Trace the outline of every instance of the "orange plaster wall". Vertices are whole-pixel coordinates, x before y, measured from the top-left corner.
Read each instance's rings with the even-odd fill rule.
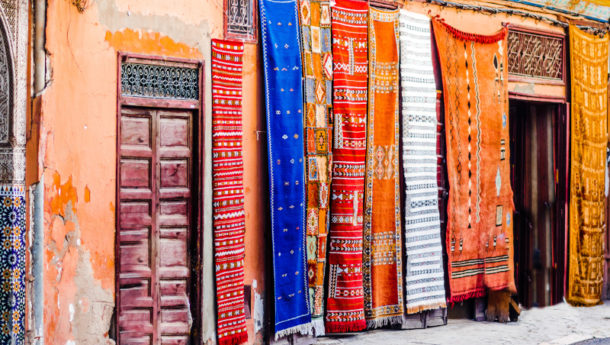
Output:
[[[67,1],[48,1],[47,46],[52,67],[52,82],[42,98],[40,149],[43,153],[45,200],[44,204],[46,256],[45,261],[45,342],[51,344],[62,344],[83,339],[74,317],[91,312],[92,303],[102,303],[93,307],[99,311],[98,320],[111,316],[114,279],[114,214],[112,210],[114,197],[114,167],[115,91],[115,74],[111,73],[116,67],[114,51],[104,44],[104,33],[101,27],[93,25],[91,13],[81,14]],[[91,200],[86,204],[82,197],[86,186],[90,190]],[[98,341],[103,341],[105,334],[97,334]]]
[[[262,92],[262,73],[260,61],[261,56],[257,45],[246,44],[244,49],[243,90],[243,142],[245,203],[246,219],[245,284],[252,286],[251,306],[253,318],[247,320],[249,343],[264,344],[262,334],[254,334],[254,315],[257,311],[255,303],[257,293],[260,298],[264,298],[265,284],[264,280],[265,268],[265,247],[268,240],[265,235],[268,228],[267,220],[269,212],[268,208],[266,182],[266,128],[264,112],[264,98]]]
[[[145,54],[152,54],[170,57],[176,57],[203,60],[202,52],[185,44],[173,41],[170,37],[164,36],[159,33],[153,32],[138,32],[128,28],[122,31],[114,32],[107,31],[105,37],[105,41],[118,51],[127,51],[132,53]]]
[[[117,51],[202,60],[209,60],[205,48],[210,37],[222,37],[222,0],[206,0],[163,1],[159,0],[117,0],[89,1],[89,5],[82,14],[67,0],[48,0],[47,11],[46,44],[51,71],[51,82],[40,98],[39,161],[44,179],[45,261],[45,342],[49,344],[110,344],[109,335],[110,320],[115,306],[115,247],[116,101]],[[263,263],[260,255],[263,242],[261,219],[265,219],[258,201],[261,191],[256,176],[260,163],[258,159],[260,145],[252,135],[259,126],[260,114],[258,96],[258,49],[253,45],[246,48],[244,91],[248,96],[244,103],[246,156],[251,155],[246,169],[258,169],[246,174],[247,181],[254,187],[247,191],[248,249],[246,285],[256,279],[261,296]],[[208,32],[197,37],[200,41],[184,42],[176,38],[185,32],[168,32],[175,23],[193,28],[193,32]],[[209,98],[209,69],[206,65],[206,106]],[[207,341],[215,342],[213,335]],[[249,322],[251,333],[254,326]]]
[[[48,9],[47,48],[50,53],[53,72],[53,81],[43,97],[42,112],[42,128],[44,140],[40,145],[44,147],[45,209],[45,243],[46,247],[45,298],[45,338],[48,343],[59,344],[78,340],[79,335],[72,331],[75,311],[84,301],[87,305],[94,301],[79,299],[76,278],[82,273],[77,271],[78,263],[91,266],[93,281],[89,283],[98,285],[102,292],[100,298],[110,305],[114,281],[114,215],[112,211],[114,198],[113,175],[111,168],[114,164],[113,134],[115,126],[113,100],[115,95],[112,88],[114,84],[113,71],[113,51],[103,44],[103,30],[91,24],[89,16],[80,14],[68,2],[50,1]],[[86,186],[90,191],[92,199],[89,203],[84,203],[81,196]],[[90,252],[89,262],[83,262],[83,251]],[[99,151],[93,148],[106,148]]]
[[[212,35],[214,38],[222,36],[222,29],[223,17],[217,14],[222,13],[223,7],[223,0],[191,1],[146,0],[122,0],[117,2],[117,9],[124,12],[131,11],[147,15],[165,15],[170,14],[170,16],[175,17],[188,24],[196,24],[202,21],[203,18],[212,21],[211,27],[220,28],[221,30],[217,32],[213,30]],[[208,16],[202,17],[202,13]]]

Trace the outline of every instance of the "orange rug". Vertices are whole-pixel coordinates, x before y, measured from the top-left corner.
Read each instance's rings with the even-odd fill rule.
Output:
[[[567,297],[568,302],[575,305],[595,305],[600,303],[603,281],[604,258],[605,204],[605,197],[604,193],[607,137],[607,122],[608,34],[602,38],[586,33],[571,24],[570,34],[571,110],[571,170],[569,220],[569,275]]]
[[[368,44],[369,50],[369,89],[366,172],[363,244],[363,281],[365,314],[368,328],[374,328],[401,323],[403,312],[402,257],[399,164],[399,111],[398,96],[399,90],[398,43],[399,26],[397,9],[392,11],[370,8]]]
[[[304,109],[306,169],[305,179],[306,183],[306,240],[310,306],[314,336],[321,336],[325,334],[324,323],[324,283],[325,279],[327,238],[329,223],[330,190],[332,167],[332,86],[333,72],[331,30],[331,13],[329,0],[300,0],[301,49],[303,64],[302,72],[305,80],[304,97]]]
[[[450,302],[457,302],[470,298],[483,296],[487,289],[498,290],[506,288],[515,292],[513,258],[513,194],[510,182],[508,99],[507,43],[506,39],[507,29],[503,29],[494,35],[486,36],[463,32],[435,19],[433,23],[443,79],[447,152],[447,170],[450,188],[448,207],[447,233],[448,269],[450,285]]]

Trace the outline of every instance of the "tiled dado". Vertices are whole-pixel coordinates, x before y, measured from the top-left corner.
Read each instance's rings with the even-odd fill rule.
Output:
[[[0,184],[0,344],[10,344],[14,338],[14,344],[24,344],[25,298],[25,224],[26,209],[25,190],[24,184]]]

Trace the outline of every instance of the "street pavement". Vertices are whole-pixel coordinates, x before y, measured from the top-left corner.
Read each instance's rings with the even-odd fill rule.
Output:
[[[482,344],[487,345],[500,344],[581,345],[595,345],[610,344],[610,300],[604,304],[594,307],[573,307],[564,302],[555,306],[523,310],[518,321],[504,324],[495,322],[477,322],[465,319],[449,319],[446,326],[414,330],[395,330],[383,329],[360,333],[356,335],[339,337],[324,337],[316,339],[318,345],[368,344],[373,345],[400,345],[404,344],[429,345],[469,345]]]

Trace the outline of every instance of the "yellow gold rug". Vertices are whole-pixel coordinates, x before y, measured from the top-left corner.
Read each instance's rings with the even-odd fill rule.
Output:
[[[570,38],[571,97],[571,165],[569,223],[569,276],[567,296],[568,302],[575,305],[594,305],[600,303],[603,280],[603,248],[605,224],[605,197],[604,193],[607,135],[607,117],[608,35],[603,38],[586,33],[571,24],[569,32]]]

